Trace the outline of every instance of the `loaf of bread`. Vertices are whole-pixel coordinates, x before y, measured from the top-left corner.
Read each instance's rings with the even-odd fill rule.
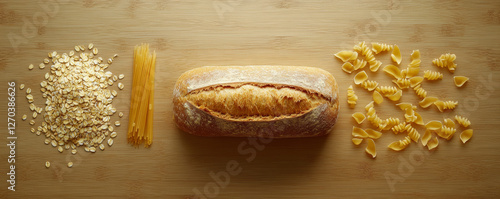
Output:
[[[339,107],[338,88],[335,78],[331,74],[324,70],[312,67],[284,66],[207,66],[193,69],[182,74],[177,81],[173,92],[174,120],[179,128],[193,135],[206,136],[253,137],[290,138],[297,137],[308,137],[326,135],[336,122]]]

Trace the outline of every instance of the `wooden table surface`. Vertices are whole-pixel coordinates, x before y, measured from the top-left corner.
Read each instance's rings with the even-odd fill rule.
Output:
[[[255,1],[125,0],[45,1],[11,1],[0,2],[0,59],[1,121],[0,169],[2,176],[0,198],[193,198],[199,191],[201,198],[253,199],[258,198],[383,198],[393,197],[414,198],[490,198],[500,194],[500,106],[497,100],[500,96],[500,2],[451,0],[429,1],[407,1],[403,0],[375,1],[362,0],[346,1],[259,0]],[[125,88],[112,103],[126,116],[118,120],[127,124],[132,76],[133,46],[142,43],[150,43],[157,53],[154,136],[152,148],[134,147],[126,143],[126,127],[118,127],[118,136],[113,146],[93,154],[80,152],[72,156],[67,150],[62,154],[44,143],[44,137],[29,133],[30,125],[20,120],[22,114],[30,113],[24,91],[17,90],[16,122],[16,192],[8,191],[9,164],[6,160],[10,152],[7,146],[7,82],[14,81],[33,89],[36,103],[44,104],[38,87],[48,69],[28,71],[28,64],[38,65],[51,51],[69,52],[73,46],[94,43],[104,58],[119,54],[108,70],[116,74],[125,73]],[[172,93],[175,80],[186,70],[206,65],[254,65],[259,64],[317,66],[332,73],[339,83],[341,107],[338,121],[329,136],[303,139],[275,139],[267,144],[248,145],[254,141],[244,138],[208,138],[192,136],[180,131],[172,121]],[[444,72],[444,79],[435,83],[424,82],[428,95],[460,102],[456,110],[441,113],[434,108],[416,110],[427,120],[439,120],[459,114],[470,118],[475,135],[466,145],[462,144],[458,136],[462,129],[449,141],[441,139],[437,149],[430,152],[420,144],[412,143],[405,151],[395,152],[386,148],[388,144],[405,136],[386,132],[376,143],[378,155],[374,160],[364,153],[365,143],[357,147],[351,143],[352,113],[359,111],[371,100],[371,93],[355,86],[359,99],[357,108],[349,109],[346,103],[346,90],[354,77],[341,71],[341,62],[333,57],[333,53],[353,46],[360,41],[399,44],[403,57],[402,68],[408,64],[411,51],[418,48],[422,55],[421,73],[428,69]],[[456,53],[458,67],[455,75],[467,75],[471,80],[462,88],[455,88],[450,72],[432,66],[431,60],[447,52]],[[382,118],[393,116],[403,119],[403,113],[387,100],[376,108]],[[374,73],[367,71],[369,78],[391,86],[390,78],[382,72]],[[238,163],[241,172],[226,179],[228,164]],[[418,99],[412,91],[404,91],[402,101],[417,103]],[[387,53],[376,57],[386,65],[391,63]],[[64,167],[69,160],[75,163],[73,168]],[[45,169],[44,162],[52,161],[52,167]],[[246,152],[237,149],[242,144]],[[361,127],[370,127],[366,122]]]

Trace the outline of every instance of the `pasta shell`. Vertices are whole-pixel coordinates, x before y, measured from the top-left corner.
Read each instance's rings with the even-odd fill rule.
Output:
[[[426,125],[425,123],[425,127],[429,130],[437,130],[441,129],[442,125],[442,123],[441,122],[436,120],[431,120],[433,121],[429,121]]]
[[[432,136],[432,134],[430,130],[426,130],[424,134],[421,139],[423,147],[424,145],[425,147],[431,138]]]
[[[411,60],[421,59],[420,58],[420,52],[417,48],[417,50],[413,50],[413,52],[411,54]]]
[[[350,74],[351,73],[355,70],[354,69],[353,65],[349,62],[345,62],[342,66],[342,70],[345,71],[345,72]]]
[[[416,124],[420,125],[424,125],[424,122],[422,117],[419,113],[415,112],[414,115],[415,113],[416,119],[414,122]]]
[[[350,61],[351,60],[355,60],[357,58],[358,54],[357,52],[344,50],[345,51],[341,51],[333,55],[338,58],[344,62]]]
[[[427,144],[428,150],[432,150],[436,148],[439,144],[439,142],[437,138],[437,137],[432,138],[434,139],[429,140],[429,142]]]
[[[364,139],[358,138],[352,138],[352,141],[354,145],[360,145],[363,140]]]
[[[357,127],[353,126],[352,132],[352,136],[356,138],[367,138],[368,136],[368,135],[365,130],[362,129]]]
[[[365,71],[361,71],[357,73],[354,78],[354,83],[357,85],[361,84],[363,82],[368,79],[368,76]]]
[[[402,90],[398,90],[395,94],[388,96],[389,99],[393,101],[397,101],[401,98],[402,94]]]
[[[391,56],[392,60],[399,65],[400,64],[402,60],[402,56],[399,48],[397,45],[394,45],[393,50]]]
[[[373,94],[373,101],[378,104],[381,104],[383,101],[383,97],[378,91],[374,91]]]
[[[392,65],[388,65],[383,68],[383,71],[397,79],[401,79],[402,77],[400,69],[396,66]]]
[[[367,153],[373,157],[371,158],[375,158],[377,154],[376,151],[376,149],[374,141],[371,139],[366,140],[368,141],[368,144],[365,150],[366,152]]]
[[[468,129],[466,130],[465,130],[461,133],[460,138],[461,140],[464,144],[472,137],[473,133],[473,129]]]
[[[427,108],[433,104],[434,102],[438,101],[438,98],[436,97],[425,97],[424,99],[419,102],[419,105],[423,108]]]
[[[368,128],[366,129],[365,130],[365,131],[368,135],[369,138],[376,139],[380,138],[382,134],[381,132]]]
[[[374,107],[374,101],[372,101],[365,106],[365,110],[368,111],[372,108]]]
[[[462,87],[469,79],[468,77],[462,76],[454,76],[454,82],[457,87]]]
[[[421,84],[422,83],[424,78],[420,76],[416,76],[412,77],[408,80],[410,80],[410,87],[412,87],[412,88],[416,86]]]
[[[455,124],[452,119],[448,118],[445,118],[444,121],[444,126],[451,128],[455,128]]]
[[[360,112],[355,112],[357,113],[352,114],[353,119],[359,124],[361,124],[366,118],[364,114]]]

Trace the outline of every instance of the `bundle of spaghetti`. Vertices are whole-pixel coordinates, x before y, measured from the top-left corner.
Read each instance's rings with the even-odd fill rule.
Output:
[[[150,53],[148,44],[141,44],[141,46],[135,46],[134,51],[133,82],[132,87],[129,122],[127,135],[129,143],[136,145],[138,145],[145,142],[145,147],[149,147],[152,143],[153,133],[152,125],[153,121],[154,91],[155,66],[156,60],[156,52]]]

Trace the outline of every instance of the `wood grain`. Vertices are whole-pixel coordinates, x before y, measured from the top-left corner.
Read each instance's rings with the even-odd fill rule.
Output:
[[[125,113],[122,123],[127,122],[132,72],[132,47],[141,43],[149,43],[158,53],[155,102],[154,141],[150,149],[131,147],[126,141],[126,127],[119,127],[115,144],[103,152],[92,154],[79,153],[73,156],[65,152],[61,154],[51,147],[43,144],[43,137],[30,134],[28,122],[17,122],[16,168],[16,192],[7,191],[6,174],[1,185],[0,198],[194,198],[196,189],[203,193],[208,186],[206,198],[321,198],[383,198],[394,197],[417,198],[489,198],[500,194],[500,138],[499,129],[500,49],[500,1],[477,2],[460,0],[420,1],[391,0],[387,1],[308,1],[290,0],[244,1],[117,0],[60,1],[38,4],[31,1],[3,1],[0,5],[0,60],[1,96],[0,121],[7,121],[7,81],[23,83],[35,90],[36,103],[43,103],[38,85],[47,69],[28,71],[27,65],[40,63],[49,51],[68,52],[74,45],[94,43],[104,58],[119,53],[109,70],[117,74],[123,73],[126,77],[123,81],[126,87],[114,102],[118,110]],[[341,109],[339,120],[329,136],[317,138],[277,140],[251,147],[252,140],[240,138],[208,138],[192,136],[178,130],[172,120],[172,90],[177,77],[186,70],[205,65],[247,65],[252,64],[315,66],[327,70],[337,78],[341,92]],[[403,57],[402,67],[409,63],[410,51],[420,49],[422,56],[422,70],[432,69],[444,72],[443,81],[423,83],[430,95],[459,101],[459,107],[455,112],[439,113],[436,109],[418,110],[426,120],[451,117],[458,113],[470,118],[475,135],[467,144],[461,144],[456,134],[451,141],[441,140],[437,150],[429,152],[419,144],[412,144],[404,151],[398,153],[385,148],[389,143],[404,136],[385,133],[376,143],[379,155],[373,160],[364,153],[365,142],[359,147],[352,145],[350,132],[354,122],[349,115],[362,109],[372,99],[369,93],[356,86],[356,92],[360,98],[358,106],[354,110],[347,107],[345,91],[354,77],[341,72],[341,62],[333,57],[334,52],[351,47],[362,40],[399,44]],[[455,74],[469,76],[470,80],[463,89],[454,87],[451,73],[432,67],[431,60],[446,52],[456,53],[458,67]],[[210,174],[225,171],[227,162],[237,161],[242,170],[223,188],[213,188],[215,182]],[[6,122],[1,122],[2,138],[6,140],[0,146],[0,172],[8,173]],[[402,118],[404,114],[387,101],[376,108],[383,118],[393,115]],[[18,90],[17,113],[16,120],[29,111],[23,92]],[[385,85],[392,85],[386,74],[367,72],[370,77]],[[411,91],[405,91],[402,100],[416,103],[418,99]],[[386,65],[391,62],[387,52],[378,58]],[[237,148],[255,150],[255,157]],[[53,162],[50,170],[43,167],[46,160]],[[64,166],[70,160],[76,164],[70,170]],[[397,180],[392,189],[387,176]],[[11,42],[12,37],[19,43],[16,51]],[[37,21],[33,27],[29,28],[34,16]]]

